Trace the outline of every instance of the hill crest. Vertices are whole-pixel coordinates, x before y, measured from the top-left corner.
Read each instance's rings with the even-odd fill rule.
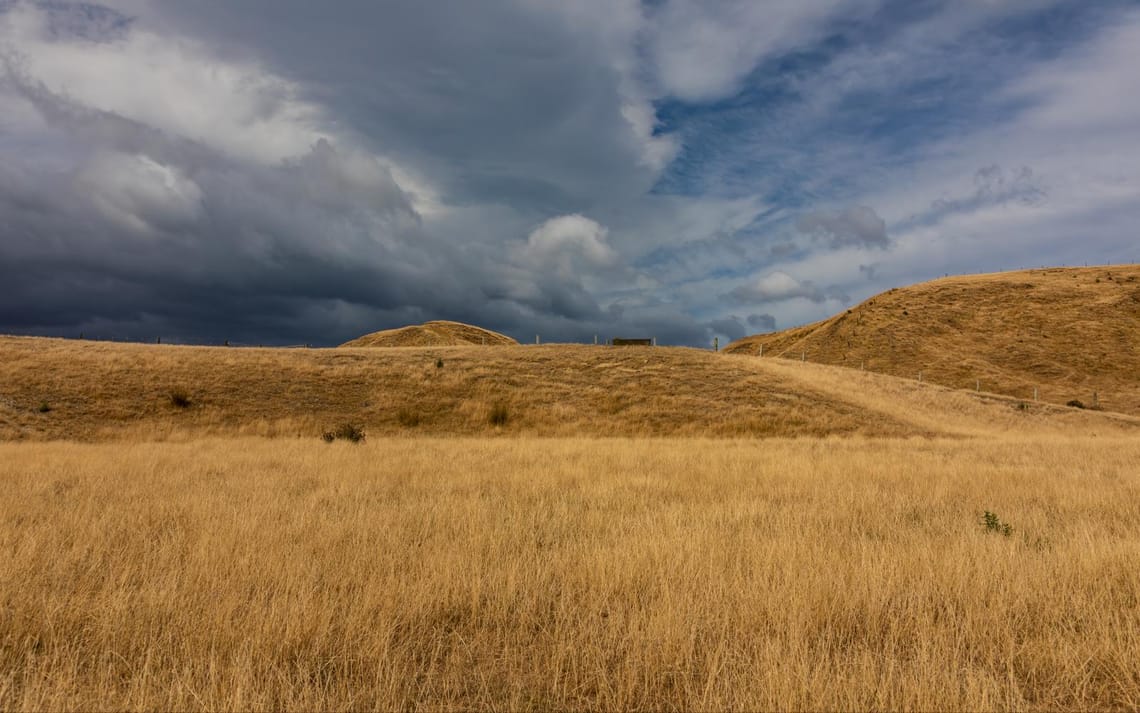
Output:
[[[421,324],[380,331],[365,335],[340,345],[342,347],[428,347],[451,346],[495,346],[518,345],[517,341],[505,335],[476,326],[454,321],[436,320]]]
[[[826,320],[782,331],[745,337],[725,347],[728,353],[783,357],[868,370],[916,380],[920,371],[924,380],[953,388],[977,390],[1032,400],[1035,388],[1040,400],[1058,404],[1079,401],[1088,407],[1097,402],[1106,409],[1140,415],[1140,281],[1140,264],[1083,268],[1048,268],[1000,273],[948,277],[886,291]]]

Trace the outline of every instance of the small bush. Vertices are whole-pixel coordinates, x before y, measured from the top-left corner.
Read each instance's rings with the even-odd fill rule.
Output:
[[[169,393],[169,400],[171,405],[180,409],[187,409],[192,405],[192,401],[187,390],[180,388],[174,388]]]
[[[994,513],[988,510],[983,512],[982,523],[987,532],[995,532],[1007,537],[1012,536],[1013,532],[1012,526],[1004,522]]]
[[[1023,401],[1016,404],[1015,409],[1021,411],[1027,411],[1030,409],[1030,405],[1026,402]]]
[[[1081,409],[1086,409],[1084,403],[1077,399],[1074,399],[1067,402],[1067,406],[1076,408]]]
[[[443,362],[442,358],[437,358],[435,365],[437,369],[442,369],[444,366],[444,362]]]
[[[42,402],[37,409],[39,413],[47,413],[52,410],[51,406],[46,402]]]
[[[327,443],[331,443],[335,440],[346,440],[355,443],[359,443],[365,440],[366,436],[362,427],[348,422],[339,425],[333,429],[322,434],[322,439]]]
[[[419,413],[409,408],[400,408],[397,414],[397,419],[400,425],[409,428],[413,428],[421,424],[421,417]]]
[[[510,418],[509,410],[506,404],[501,402],[497,402],[492,407],[489,413],[488,419],[490,424],[494,426],[503,426],[507,424]]]

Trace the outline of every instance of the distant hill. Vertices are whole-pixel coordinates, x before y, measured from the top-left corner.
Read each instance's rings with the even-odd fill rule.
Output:
[[[369,435],[492,436],[510,434],[599,437],[628,436],[803,437],[836,435],[882,437],[998,435],[1008,433],[1140,431],[1140,418],[1039,404],[1024,407],[1015,399],[973,394],[878,374],[784,360],[728,355],[690,348],[609,347],[584,345],[299,349],[192,347],[0,336],[0,439],[143,440],[202,435],[312,437],[345,422],[362,425]]]
[[[503,334],[464,323],[440,320],[372,333],[347,342],[341,347],[411,347],[479,345],[494,346],[517,345],[517,341]]]
[[[830,319],[784,331],[747,337],[728,345],[726,352],[790,358],[869,370],[914,379],[920,370],[925,381],[956,388],[987,391],[1031,400],[1036,386],[1041,400],[1061,404],[1076,400],[1091,407],[1095,393],[1102,408],[1140,415],[1140,265],[1087,268],[1054,268],[945,278],[884,292]]]

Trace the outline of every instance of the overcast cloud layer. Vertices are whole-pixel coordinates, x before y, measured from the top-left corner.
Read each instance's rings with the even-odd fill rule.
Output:
[[[461,0],[369,2],[353,0],[107,0],[85,3],[0,0],[0,332],[204,343],[335,344],[366,332],[431,319],[457,319],[505,332],[523,341],[592,341],[593,336],[656,336],[662,344],[704,344],[821,319],[884,289],[940,275],[1050,265],[1140,261],[1140,5],[1125,0],[800,0],[786,2],[746,0]]]

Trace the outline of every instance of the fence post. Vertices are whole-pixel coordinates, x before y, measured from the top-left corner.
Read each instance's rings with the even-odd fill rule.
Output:
[[[922,383],[923,379],[923,375],[922,371],[919,371],[918,374],[918,379],[919,383]]]
[[[1093,393],[1093,406],[1099,408],[1099,401],[1098,394],[1095,390]]]
[[[806,351],[802,351],[801,354],[801,362],[805,362],[806,360]]]
[[[977,380],[976,381],[976,392],[980,392],[980,379],[979,379]]]
[[[764,344],[760,344],[759,355],[761,357],[763,357]]]
[[[1035,385],[1034,390],[1034,400],[1035,402],[1039,400],[1038,389]]]
[[[540,343],[540,336],[536,334],[535,343],[537,345],[541,344]]]
[[[594,336],[594,340],[593,342],[595,346],[598,345],[598,336],[596,333]]]

